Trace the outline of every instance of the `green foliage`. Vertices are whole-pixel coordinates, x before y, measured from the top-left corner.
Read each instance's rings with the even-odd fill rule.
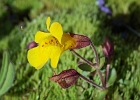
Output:
[[[108,82],[107,83],[108,88],[109,87],[114,84],[115,80],[116,82],[117,75],[116,70],[114,68],[110,70],[110,74],[109,77],[110,75]]]
[[[84,63],[85,64],[81,64],[78,66],[81,70],[86,71],[91,71],[92,69],[92,67]]]
[[[12,4],[10,0],[5,0],[8,4],[16,6],[19,9],[25,10],[26,8],[30,8],[30,19],[35,18],[28,22],[25,17],[24,19],[25,27],[21,30],[19,26],[11,23],[12,27],[8,32],[3,29],[5,36],[0,39],[0,43],[1,47],[0,50],[1,54],[5,48],[9,50],[12,60],[15,65],[16,73],[15,80],[12,88],[6,94],[2,95],[5,100],[14,100],[25,99],[34,100],[38,99],[43,100],[43,99],[52,100],[93,100],[96,93],[96,89],[84,81],[80,80],[73,86],[65,90],[60,88],[56,83],[49,81],[48,77],[53,76],[53,70],[57,73],[61,72],[63,70],[71,68],[77,69],[79,73],[83,73],[87,77],[89,77],[89,73],[78,69],[77,64],[78,59],[74,56],[68,51],[62,54],[57,69],[52,70],[48,62],[41,70],[36,70],[30,66],[26,58],[27,52],[25,49],[26,45],[31,41],[34,40],[35,33],[39,30],[46,31],[46,27],[45,22],[47,17],[50,16],[53,21],[57,21],[61,23],[63,27],[64,32],[71,32],[78,33],[89,36],[92,41],[96,46],[100,56],[102,56],[101,51],[100,45],[103,41],[105,35],[109,36],[115,43],[115,53],[112,60],[111,67],[116,69],[117,77],[115,82],[111,85],[107,91],[110,100],[139,100],[140,96],[140,84],[139,86],[140,80],[139,74],[140,70],[140,45],[140,41],[138,37],[123,27],[124,31],[128,33],[126,37],[124,38],[121,37],[121,31],[113,31],[114,27],[112,24],[115,19],[119,18],[123,18],[125,22],[133,26],[138,32],[139,30],[138,25],[136,24],[140,22],[139,15],[139,3],[135,0],[124,1],[120,0],[111,0],[106,3],[110,6],[113,12],[112,17],[106,15],[98,9],[98,7],[94,0],[70,0],[70,4],[64,0],[42,0],[33,2],[29,0],[20,7],[22,0],[15,0]],[[93,60],[94,55],[91,49],[87,47],[78,51],[77,52],[89,60]],[[99,83],[99,77],[95,77],[90,79],[98,83]],[[104,72],[104,60],[101,65]],[[10,27],[7,23],[6,25],[6,30]],[[1,13],[1,17],[5,11],[4,9]],[[0,3],[2,5],[5,3]]]
[[[96,92],[93,98],[95,99],[93,100],[103,100],[105,97],[108,91],[106,90],[95,90]]]
[[[15,69],[13,65],[9,60],[9,55],[7,51],[4,51],[3,55],[3,59],[2,66],[0,73],[0,96],[4,94],[4,93],[8,91],[8,89],[12,86],[14,79],[15,73]]]

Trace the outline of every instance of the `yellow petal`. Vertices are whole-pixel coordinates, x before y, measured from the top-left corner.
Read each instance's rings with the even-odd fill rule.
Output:
[[[56,39],[57,37],[57,39],[61,45],[61,40],[63,33],[62,27],[60,23],[56,22],[55,22],[53,23],[52,24],[50,28],[50,32]]]
[[[47,29],[49,32],[50,30],[49,26],[50,28],[50,24],[51,20],[49,16],[46,21]]]
[[[70,49],[74,47],[76,44],[75,40],[68,34],[64,33],[62,37],[62,43],[64,46],[64,50]]]
[[[61,54],[62,53],[62,49],[61,51],[60,47],[55,47],[57,46],[53,47],[50,57],[51,61],[51,66],[54,68],[56,68]]]
[[[39,69],[43,67],[48,60],[50,55],[49,56],[49,51],[48,53],[46,49],[40,49],[39,45],[38,47],[33,48],[28,51],[27,57],[30,64],[37,69]]]
[[[38,31],[35,36],[35,42],[39,43],[41,41],[45,39],[45,38],[50,36],[51,34],[50,33],[46,33],[41,31]]]

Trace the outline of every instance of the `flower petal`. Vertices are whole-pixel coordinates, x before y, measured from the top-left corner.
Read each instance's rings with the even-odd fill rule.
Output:
[[[30,64],[37,69],[38,69],[42,68],[47,61],[48,61],[49,57],[49,55],[48,50],[44,49],[41,50],[39,46],[34,48],[33,48],[28,51],[27,57]]]
[[[47,29],[49,32],[50,30],[50,24],[51,20],[49,16],[46,21]]]
[[[50,32],[56,39],[57,37],[57,39],[61,45],[61,40],[63,33],[62,27],[60,23],[56,22],[55,22],[51,24],[53,25],[50,26]]]
[[[51,35],[50,33],[46,33],[41,31],[38,31],[35,36],[35,42],[39,43],[40,42]]]
[[[64,46],[64,50],[70,49],[74,47],[75,47],[76,43],[74,39],[69,35],[71,34],[64,33],[62,37],[62,43]]]
[[[51,55],[50,56],[51,62],[51,66],[54,68],[56,68],[61,54],[63,52],[60,47],[53,46],[52,49]]]

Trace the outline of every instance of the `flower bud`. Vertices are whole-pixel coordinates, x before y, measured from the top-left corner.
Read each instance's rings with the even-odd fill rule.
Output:
[[[29,43],[26,47],[26,49],[30,49],[38,46],[39,45],[35,42],[33,41]]]
[[[70,35],[76,42],[76,44],[74,48],[71,49],[79,49],[87,46],[90,45],[91,41],[90,42],[90,38],[86,37],[88,36],[81,35],[70,33]]]
[[[107,37],[102,45],[101,44],[103,52],[105,57],[111,57],[113,55],[114,51],[114,43],[110,42],[108,38]]]
[[[59,84],[62,88],[67,88],[73,85],[79,77],[79,74],[76,70],[72,69],[68,69],[70,70],[65,70],[61,72],[61,73],[57,75],[52,75],[54,76],[50,77],[50,80],[55,82]]]

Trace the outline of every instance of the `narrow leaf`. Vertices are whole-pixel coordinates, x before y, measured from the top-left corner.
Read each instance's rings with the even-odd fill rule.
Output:
[[[113,68],[110,73],[109,78],[107,84],[108,87],[112,85],[113,85],[113,84],[115,81],[117,77],[117,74],[115,69]]]
[[[105,97],[108,91],[107,89],[105,90],[96,90],[96,92],[94,96],[94,100],[104,100]]]
[[[84,71],[91,71],[92,70],[91,66],[88,65],[88,64],[81,62],[79,62],[78,65],[79,68]]]
[[[100,67],[99,65],[100,69],[99,67],[100,70],[104,65],[105,61],[105,57],[101,57],[100,60]]]
[[[9,60],[9,56],[7,51],[4,51],[3,56],[2,65],[0,73],[0,90],[2,86],[6,77],[8,69]]]
[[[15,68],[11,62],[10,61],[8,68],[7,74],[5,78],[4,82],[0,90],[0,95],[1,95],[8,91],[8,90],[12,85],[14,80],[15,72]]]

